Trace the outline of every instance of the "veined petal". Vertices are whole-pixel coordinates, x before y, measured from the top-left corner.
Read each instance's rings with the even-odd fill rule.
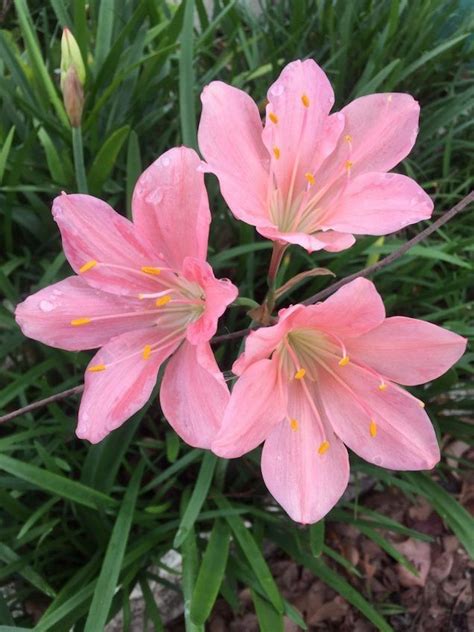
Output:
[[[139,233],[152,242],[155,250],[173,269],[180,270],[185,257],[191,256],[202,260],[206,260],[209,229],[211,218],[206,188],[204,184],[204,175],[198,168],[201,162],[196,152],[188,147],[177,147],[166,152],[146,169],[137,181],[132,200],[133,219]]]
[[[276,357],[272,360],[264,359],[252,364],[235,383],[229,403],[226,409],[221,428],[211,447],[212,451],[218,455],[227,458],[233,458],[238,457],[254,449],[267,437],[271,430],[286,414],[286,402],[285,393],[278,383],[278,361]]]
[[[187,328],[187,339],[193,344],[197,344],[208,341],[216,333],[218,319],[225,311],[227,307],[238,296],[238,289],[227,279],[216,279],[211,267],[207,262],[189,257],[183,261],[183,276],[188,280],[197,284],[202,288],[205,299],[205,310],[201,317]]]
[[[141,267],[163,266],[163,262],[153,250],[146,238],[139,235],[131,222],[113,210],[108,204],[97,198],[81,194],[68,195],[64,194],[55,198],[53,205],[53,215],[61,231],[64,252],[74,271],[79,274],[83,271],[84,278],[89,285],[116,294],[129,295],[157,291],[157,279],[142,272]],[[91,262],[93,266],[84,271],[84,267]]]
[[[257,105],[245,92],[219,81],[215,81],[205,87],[201,95],[202,113],[198,132],[199,146],[207,164],[207,170],[218,177],[222,194],[234,215],[239,219],[253,225],[272,225],[267,210],[267,190],[269,178],[268,169],[269,157],[261,139],[262,127]]]
[[[356,234],[377,235],[384,235],[394,232],[419,221],[429,219],[433,210],[433,203],[431,199],[415,181],[403,175],[398,174],[366,173],[355,178],[351,178],[344,191],[338,198],[333,208],[324,219],[325,226],[336,231],[344,231]],[[321,201],[321,207],[325,206],[324,197]]]
[[[368,365],[390,380],[407,385],[423,384],[440,376],[459,360],[466,348],[466,339],[448,330],[421,320],[403,317],[392,317],[385,320],[382,324],[361,336],[350,340],[347,346],[348,352],[351,357]]]
[[[336,437],[324,418],[320,421],[324,424],[324,433],[301,389],[294,387],[289,397],[288,410],[291,418],[279,423],[273,430],[265,442],[262,454],[262,471],[264,480],[271,493],[293,520],[307,524],[316,522],[325,516],[337,502],[347,487],[349,476],[349,463],[347,451],[340,439]]]
[[[167,364],[160,390],[160,399],[163,412],[166,418],[175,430],[185,442],[194,447],[209,449],[219,430],[230,395],[222,374],[216,362],[209,343],[204,343],[195,346],[185,341]]]
[[[322,151],[321,159],[328,148],[321,142],[328,116],[334,102],[334,94],[330,83],[324,72],[311,58],[304,61],[298,60],[290,63],[284,68],[276,82],[269,88],[267,96],[268,100],[266,125],[263,134],[263,140],[271,156],[278,153],[272,160],[272,169],[276,176],[277,185],[285,198],[293,185],[298,191],[305,183],[304,174],[318,162],[318,154]]]
[[[352,246],[355,242],[353,235],[330,230],[326,232],[319,231],[313,234],[309,234],[302,232],[282,232],[277,228],[272,227],[270,228],[257,228],[258,232],[263,236],[274,241],[279,241],[290,244],[296,244],[301,246],[311,253],[323,249],[330,252],[338,252],[346,249]]]
[[[341,368],[335,362],[331,366],[332,374],[321,369],[318,383],[319,393],[326,413],[334,430],[346,445],[365,460],[388,469],[405,470],[421,470],[433,468],[439,459],[439,450],[434,429],[426,413],[417,400],[388,382],[386,390],[379,390],[380,381],[374,376],[351,363]]]
[[[85,376],[85,388],[80,407],[78,425],[76,433],[79,438],[87,439],[92,443],[97,443],[142,408],[149,398],[156,383],[158,371],[161,365],[177,347],[180,341],[170,342],[160,345],[161,333],[156,330],[139,330],[120,335],[113,339],[98,351],[89,364]]]
[[[54,347],[73,351],[91,349],[104,345],[113,337],[128,331],[154,326],[156,315],[148,313],[152,308],[147,309],[147,301],[114,295],[90,287],[82,278],[72,276],[47,287],[28,297],[16,307],[15,317],[25,336],[29,337]],[[91,320],[77,327],[71,323],[78,319]]]

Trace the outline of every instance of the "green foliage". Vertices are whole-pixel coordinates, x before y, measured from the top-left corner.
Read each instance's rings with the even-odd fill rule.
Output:
[[[422,105],[421,129],[416,148],[400,169],[418,180],[434,198],[438,214],[449,208],[473,187],[474,122],[473,22],[468,3],[456,0],[354,0],[286,0],[264,3],[259,16],[254,2],[215,0],[208,14],[202,0],[171,4],[162,0],[16,1],[5,15],[0,32],[0,290],[0,408],[10,410],[79,384],[89,355],[60,352],[24,338],[13,320],[14,306],[29,293],[70,274],[50,212],[52,198],[62,190],[72,192],[86,186],[121,212],[130,214],[131,193],[140,170],[170,146],[183,143],[195,145],[201,87],[217,77],[247,90],[262,104],[268,86],[286,62],[299,57],[313,57],[324,67],[335,87],[338,108],[356,96],[376,91],[405,91],[414,95]],[[0,444],[1,584],[14,582],[15,590],[0,600],[0,630],[29,629],[33,622],[21,607],[29,598],[44,604],[44,612],[34,630],[93,630],[122,609],[127,622],[130,593],[137,584],[142,587],[148,616],[158,631],[162,620],[149,586],[163,555],[176,546],[183,556],[182,588],[187,630],[202,630],[219,592],[235,609],[237,585],[249,587],[262,630],[281,630],[283,612],[304,629],[300,614],[282,598],[262,553],[263,541],[272,541],[357,607],[379,630],[391,630],[388,620],[349,581],[358,571],[324,541],[324,523],[298,530],[265,494],[254,455],[223,465],[201,451],[180,445],[161,416],[153,397],[150,405],[96,447],[74,438],[77,403],[74,397],[24,415],[3,428]],[[472,338],[472,216],[466,212],[375,277],[389,313],[425,318]],[[251,228],[233,221],[217,193],[216,180],[208,179],[213,211],[210,258],[218,270],[234,280],[249,303],[263,299],[270,247]],[[472,353],[468,353],[455,369],[423,390],[417,389],[439,431],[472,443],[474,436],[461,411],[472,410]],[[356,461],[355,471],[372,476],[380,486],[397,485],[409,496],[424,495],[467,548],[473,544],[470,518],[443,487],[444,475],[389,473]],[[291,248],[282,268],[281,283],[311,266],[329,267],[339,278],[364,266],[367,260],[390,252],[420,229],[416,226],[380,242],[368,237],[337,257]],[[65,25],[75,34],[87,67],[83,121],[74,140],[59,93],[60,35]],[[364,508],[361,500],[355,516],[348,503],[335,509],[325,521],[348,521],[409,568],[409,562],[393,549],[384,534],[391,531],[417,537],[410,529]],[[294,302],[325,287],[330,277],[313,277],[284,296],[283,304]],[[222,332],[249,326],[244,301],[222,321]],[[217,350],[221,366],[228,371],[239,347],[239,340]]]

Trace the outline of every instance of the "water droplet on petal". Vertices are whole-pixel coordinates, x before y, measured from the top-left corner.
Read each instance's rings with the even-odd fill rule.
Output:
[[[284,85],[281,83],[276,83],[270,90],[270,94],[273,96],[277,97],[282,95],[285,89]]]
[[[382,457],[378,456],[375,456],[373,460],[374,464],[378,465],[376,466],[381,466],[383,462],[383,461]]]
[[[39,303],[39,307],[41,311],[45,312],[49,312],[55,309],[55,305],[49,301],[47,300],[41,300]]]
[[[170,161],[169,157],[165,156],[161,158],[160,162],[163,167],[167,167],[170,165]]]
[[[148,203],[153,204],[157,204],[161,201],[163,197],[163,193],[160,190],[156,189],[157,190],[152,190],[145,198]]]

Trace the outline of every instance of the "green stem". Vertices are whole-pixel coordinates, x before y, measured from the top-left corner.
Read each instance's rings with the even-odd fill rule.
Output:
[[[72,127],[72,132],[73,152],[76,182],[79,193],[88,193],[87,181],[84,163],[83,145],[82,138],[82,132],[81,127]]]

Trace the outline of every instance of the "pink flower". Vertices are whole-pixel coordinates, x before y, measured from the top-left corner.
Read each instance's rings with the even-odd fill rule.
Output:
[[[347,486],[349,474],[348,454],[344,444],[367,461],[390,469],[405,470],[420,470],[432,468],[440,458],[435,433],[421,401],[399,386],[420,384],[438,377],[456,362],[464,351],[466,342],[462,337],[429,323],[405,317],[386,318],[383,303],[373,284],[365,279],[358,279],[346,285],[324,302],[311,306],[298,305],[282,310],[277,325],[252,332],[247,339],[244,353],[234,364],[233,371],[240,376],[233,389],[220,431],[211,447],[215,453],[226,458],[237,457],[253,449],[263,441],[262,470],[265,482],[271,493],[294,520],[305,523],[317,522],[333,507]]]
[[[200,160],[193,150],[181,146],[166,152],[143,173],[137,182],[133,196],[133,223],[117,213],[103,201],[87,195],[61,195],[54,200],[53,215],[60,228],[65,254],[76,274],[29,297],[17,307],[16,318],[25,335],[55,347],[73,351],[101,347],[89,364],[85,376],[85,389],[80,408],[77,435],[97,443],[142,407],[151,396],[161,364],[172,355],[164,373],[160,395],[163,412],[178,434],[188,443],[197,447],[209,447],[219,427],[229,396],[228,390],[208,343],[216,330],[218,319],[237,295],[236,287],[229,280],[217,280],[206,260],[210,214],[202,173],[197,170]]]
[[[235,217],[256,227],[260,234],[272,240],[301,245],[310,252],[322,249],[335,252],[350,247],[354,242],[353,234],[385,235],[431,216],[433,205],[427,194],[411,179],[403,175],[387,173],[409,154],[417,137],[419,105],[410,95],[397,93],[368,95],[356,99],[338,113],[329,114],[334,102],[333,90],[324,72],[313,60],[292,62],[284,68],[279,78],[268,90],[265,127],[262,123],[257,106],[245,92],[221,82],[212,82],[202,93],[203,110],[199,128],[199,145],[207,163],[207,170],[218,177],[222,193]]]

